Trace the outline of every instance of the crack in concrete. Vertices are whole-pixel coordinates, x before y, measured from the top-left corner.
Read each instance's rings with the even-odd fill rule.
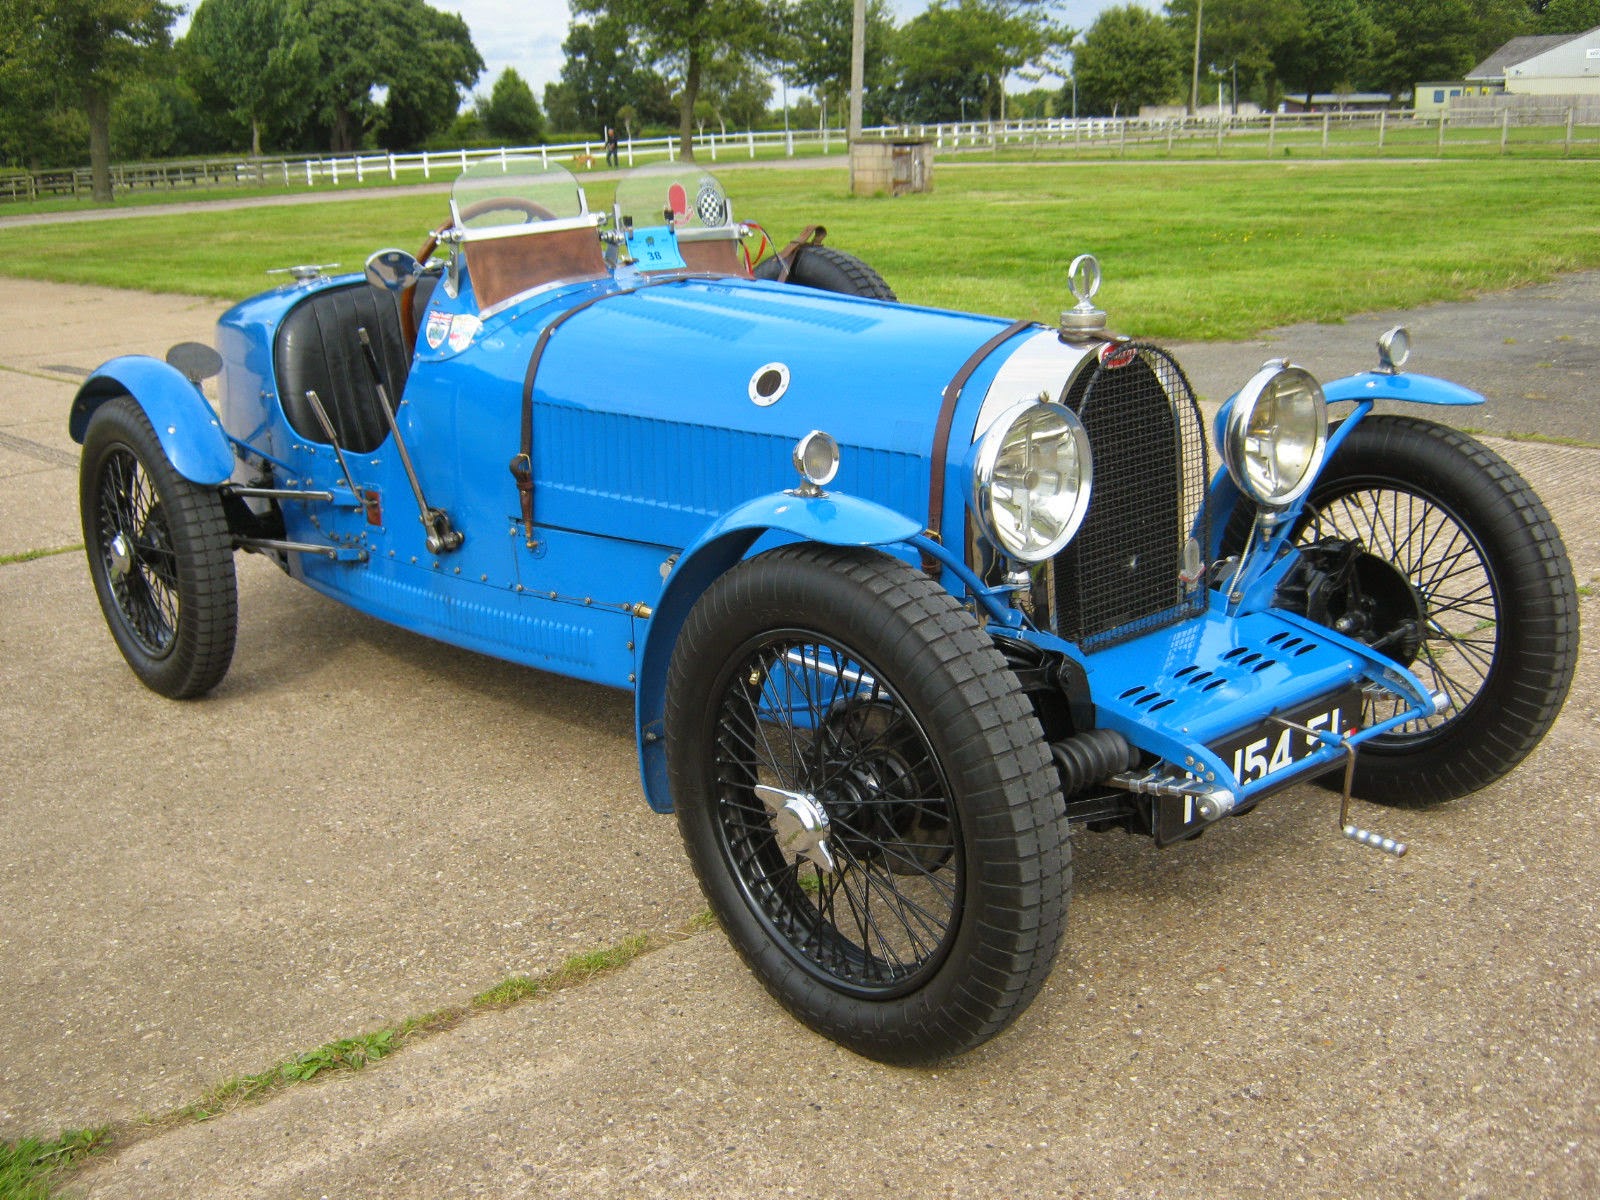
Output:
[[[76,468],[78,464],[78,458],[71,453],[38,442],[28,438],[0,431],[0,447],[16,452],[57,467]]]

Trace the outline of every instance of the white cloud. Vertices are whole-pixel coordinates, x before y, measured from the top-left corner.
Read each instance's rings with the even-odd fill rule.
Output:
[[[427,0],[433,8],[459,14],[466,21],[473,41],[487,64],[477,89],[486,95],[501,72],[511,66],[526,81],[542,105],[544,85],[558,80],[563,62],[561,46],[566,37],[571,16],[564,0],[449,0]]]

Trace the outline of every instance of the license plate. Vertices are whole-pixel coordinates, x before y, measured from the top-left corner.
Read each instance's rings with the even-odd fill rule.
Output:
[[[1213,746],[1213,751],[1230,767],[1241,784],[1250,784],[1291,768],[1321,746],[1318,739],[1300,730],[1287,728],[1269,719],[1253,729]],[[1285,719],[1310,729],[1342,734],[1359,724],[1362,707],[1362,697],[1359,688],[1350,687],[1331,697],[1326,697],[1282,714]]]
[[[1322,743],[1308,733],[1267,720],[1210,748],[1232,769],[1240,784],[1251,784],[1289,770],[1314,753]],[[1305,728],[1342,734],[1359,724],[1363,699],[1359,688],[1352,686],[1279,715]],[[1199,817],[1194,799],[1186,797],[1163,797],[1159,803],[1157,841],[1160,845],[1182,839],[1207,823]]]

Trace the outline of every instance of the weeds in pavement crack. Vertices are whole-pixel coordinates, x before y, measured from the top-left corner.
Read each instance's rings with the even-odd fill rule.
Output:
[[[66,553],[81,552],[85,547],[80,543],[74,545],[30,550],[6,555],[0,555],[0,566],[32,561],[47,557]]]
[[[0,1142],[0,1196],[7,1200],[49,1200],[53,1182],[65,1171],[106,1146],[111,1135],[109,1126],[90,1130],[67,1130],[54,1140],[24,1138],[14,1142]]]
[[[617,971],[645,955],[716,927],[711,912],[702,911],[675,929],[662,933],[632,935],[609,947],[573,955],[551,970],[536,976],[516,975],[473,997],[470,1002],[419,1015],[366,1034],[332,1041],[257,1073],[230,1078],[208,1090],[200,1099],[156,1116],[87,1131],[72,1131],[51,1142],[32,1139],[0,1143],[0,1200],[49,1200],[53,1180],[90,1154],[121,1149],[176,1128],[204,1122],[324,1076],[359,1071],[390,1056],[407,1045],[453,1028],[475,1015],[501,1011],[530,1000],[580,986]]]

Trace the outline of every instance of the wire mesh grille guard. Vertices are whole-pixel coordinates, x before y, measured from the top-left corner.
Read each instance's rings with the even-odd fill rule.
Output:
[[[1209,469],[1203,419],[1187,379],[1176,362],[1160,348],[1139,344],[1114,348],[1119,352],[1098,366],[1075,382],[1065,401],[1086,425],[1094,460],[1094,488],[1085,522],[1072,543],[1053,560],[1046,578],[1055,633],[1088,649],[1097,649],[1202,612],[1206,604],[1205,587],[1181,580],[1185,545],[1193,534],[1202,548],[1209,543],[1205,500]]]

